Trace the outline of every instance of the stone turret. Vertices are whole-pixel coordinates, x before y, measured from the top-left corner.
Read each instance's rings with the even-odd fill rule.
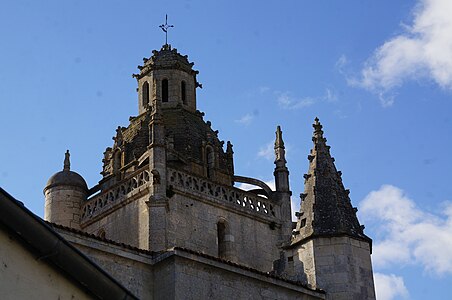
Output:
[[[70,158],[69,149],[65,154],[64,166],[63,170],[50,177],[44,189],[45,201],[45,210],[44,219],[47,221],[76,229],[80,229],[80,219],[81,213],[80,209],[83,202],[87,200],[88,189],[85,180],[77,173],[70,170]]]
[[[326,144],[321,125],[317,117],[314,124],[313,147],[308,158],[310,163],[308,173],[304,175],[305,189],[301,196],[301,209],[296,215],[298,219],[291,246],[292,252],[288,259],[293,262],[293,270],[299,278],[304,278],[312,287],[327,290],[328,299],[375,299],[374,287],[371,262],[371,239],[365,235],[356,215],[357,209],[352,206],[349,196],[349,191],[344,188],[341,176],[341,172],[336,170],[334,159],[330,154],[330,147]]]

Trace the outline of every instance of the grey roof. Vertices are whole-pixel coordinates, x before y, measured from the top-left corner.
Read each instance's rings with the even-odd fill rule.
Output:
[[[75,172],[68,170],[65,170],[58,172],[52,176],[48,180],[45,188],[44,191],[52,187],[61,186],[69,186],[78,187],[83,189],[87,191],[88,189],[86,182],[83,178],[82,176]]]

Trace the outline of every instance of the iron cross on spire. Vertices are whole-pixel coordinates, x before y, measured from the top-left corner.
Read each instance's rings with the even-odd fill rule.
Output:
[[[168,25],[167,20],[167,15],[166,13],[165,24],[163,24],[159,26],[165,33],[165,42],[166,46],[168,44],[167,40],[168,30],[169,28],[173,28],[175,26],[171,25]]]

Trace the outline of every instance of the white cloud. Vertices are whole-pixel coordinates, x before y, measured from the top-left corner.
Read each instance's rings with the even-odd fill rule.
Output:
[[[330,88],[326,88],[325,91],[325,96],[323,98],[325,101],[330,102],[334,102],[338,100],[337,94],[331,89]]]
[[[392,106],[394,104],[395,96],[393,93],[389,94],[382,92],[381,91],[378,95],[379,99],[381,104],[384,108]]]
[[[338,109],[334,111],[334,114],[340,118],[340,119],[344,119],[348,117],[347,113],[340,109]]]
[[[264,94],[268,92],[269,90],[270,92],[270,88],[266,86],[263,86],[259,87],[259,92],[260,94]]]
[[[412,25],[404,26],[405,32],[390,39],[377,49],[361,71],[360,79],[349,80],[349,84],[360,86],[377,93],[384,99],[384,94],[396,87],[402,85],[404,81],[422,78],[432,79],[440,86],[445,89],[452,89],[452,19],[451,15],[452,9],[452,0],[419,0],[414,10]],[[342,67],[347,61],[340,59],[337,64]],[[389,105],[393,100],[381,102]]]
[[[298,99],[294,97],[288,92],[282,92],[284,93],[277,92],[278,96],[277,100],[280,107],[290,110],[299,109],[311,106],[315,103],[315,99],[310,97],[306,97],[304,98]]]
[[[297,217],[295,216],[295,212],[298,212],[300,209],[300,198],[294,197],[292,195],[291,200],[291,209],[292,215],[291,213],[292,221],[297,221]]]
[[[240,124],[247,125],[248,125],[253,121],[254,117],[252,114],[248,113],[246,114],[239,119],[237,120],[235,120],[235,122]]]
[[[374,273],[374,278],[376,293],[376,298],[379,300],[390,300],[404,298],[408,298],[408,291],[405,285],[402,277],[396,276],[393,274],[388,275],[379,273]]]
[[[334,90],[330,88],[326,88],[323,96],[309,97],[305,97],[301,98],[295,97],[289,92],[282,92],[276,91],[273,93],[277,95],[277,101],[279,106],[284,109],[289,110],[295,110],[305,108],[313,105],[319,102],[336,102],[338,99],[338,97]]]
[[[274,143],[273,141],[261,147],[260,148],[257,155],[259,156],[257,157],[262,157],[266,159],[271,160],[275,158],[274,149]]]
[[[344,67],[348,64],[348,60],[346,56],[345,55],[341,55],[338,60],[337,60],[335,65],[337,70],[340,72],[338,73],[344,74]]]
[[[378,222],[378,235],[382,237],[375,242],[372,258],[375,268],[384,268],[396,264],[417,264],[423,267],[426,271],[440,275],[445,274],[452,274],[452,203],[445,203],[441,214],[431,214],[422,210],[399,188],[389,185],[384,185],[379,190],[370,192],[360,204],[360,213],[364,222]]]

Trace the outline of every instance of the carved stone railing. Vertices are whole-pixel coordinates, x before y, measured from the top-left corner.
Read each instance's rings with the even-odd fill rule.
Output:
[[[177,189],[186,190],[189,192],[197,192],[205,195],[209,198],[213,198],[221,203],[228,205],[238,206],[253,213],[271,217],[276,217],[274,205],[267,199],[252,193],[233,187],[229,187],[222,185],[216,184],[210,181],[187,174],[183,172],[171,169],[168,169],[168,184]]]
[[[138,188],[147,184],[150,180],[150,174],[148,169],[139,170],[134,174],[126,181],[110,188],[97,195],[94,196],[82,205],[82,212],[81,221],[83,222],[88,220],[108,210],[113,207],[122,202],[122,200],[126,199],[126,195],[130,193]]]

